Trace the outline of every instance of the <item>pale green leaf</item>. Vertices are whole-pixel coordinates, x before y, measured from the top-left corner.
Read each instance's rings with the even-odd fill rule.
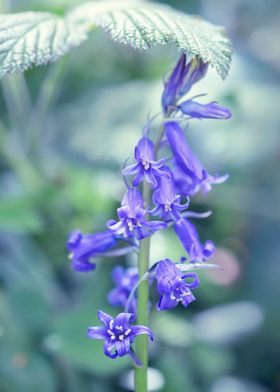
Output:
[[[196,16],[190,16],[164,5],[142,1],[123,0],[121,1],[110,0],[98,2],[92,1],[84,4],[72,12],[69,16],[74,22],[87,25],[89,29],[94,26],[99,26],[110,33],[111,37],[115,40],[138,49],[147,49],[152,46],[173,43],[181,50],[186,51],[190,57],[198,56],[205,62],[209,62],[224,79],[227,76],[230,65],[232,52],[230,42],[225,36],[222,28],[209,23]]]
[[[88,2],[78,7],[63,18],[47,13],[37,13],[31,12],[15,14],[0,15],[0,77],[6,74],[25,70],[34,65],[39,65],[54,61],[85,40],[88,34],[94,27],[98,26],[109,32],[113,39],[138,49],[146,49],[155,45],[175,44],[179,49],[187,52],[189,57],[198,56],[205,62],[210,63],[222,77],[226,77],[229,70],[231,58],[231,48],[229,40],[223,35],[223,29],[206,22],[197,17],[187,15],[164,5],[142,1],[122,0],[107,0],[98,2]]]
[[[66,18],[64,19],[49,13],[43,13],[27,12],[16,14],[6,14],[0,15],[0,77],[8,73],[12,73],[26,70],[33,65],[40,65],[55,61],[67,52],[73,47],[78,45],[87,38],[86,33],[78,24],[73,24]]]

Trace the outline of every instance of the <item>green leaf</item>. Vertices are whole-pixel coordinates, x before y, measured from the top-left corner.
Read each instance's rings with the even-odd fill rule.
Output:
[[[86,39],[86,32],[77,24],[73,24],[66,18],[64,19],[49,13],[45,13],[25,12],[27,13],[9,14],[0,15],[0,78],[8,73],[12,73],[26,70],[33,65],[40,65],[55,61],[60,57],[66,53],[73,47],[78,45]]]
[[[187,51],[190,57],[198,56],[205,62],[209,62],[224,79],[227,75],[230,67],[231,57],[231,46],[229,40],[224,36],[223,29],[207,22],[198,17],[187,15],[170,7],[160,4],[129,0],[117,1],[108,0],[97,2],[88,2],[78,7],[63,18],[47,13],[39,13],[31,12],[15,14],[0,15],[0,78],[6,74],[25,70],[34,65],[40,65],[56,60],[86,39],[92,28],[98,26],[109,32],[113,40],[130,45],[137,49],[147,49],[152,46],[173,43],[181,50]]]
[[[136,1],[126,0],[117,2],[112,0],[99,2],[92,1],[84,4],[72,12],[69,16],[73,21],[83,24],[88,24],[88,29],[92,25],[100,26],[106,31],[108,31],[113,39],[122,43],[130,45],[137,49],[147,49],[155,45],[164,45],[169,43],[173,43],[181,50],[187,51],[190,57],[198,56],[205,62],[209,62],[224,79],[227,76],[230,66],[232,52],[230,42],[224,35],[222,28],[209,23],[196,16],[190,16],[175,10],[168,6],[142,1]]]

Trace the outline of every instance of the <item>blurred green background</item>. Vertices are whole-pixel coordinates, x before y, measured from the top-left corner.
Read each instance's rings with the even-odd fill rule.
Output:
[[[124,160],[133,155],[133,147],[149,114],[159,111],[163,77],[176,60],[176,50],[164,47],[140,53],[130,48],[112,42],[105,33],[96,30],[90,40],[55,64],[31,70],[22,75],[4,77],[0,87],[0,191],[0,392],[50,392],[127,391],[131,384],[130,363],[124,359],[112,361],[102,355],[102,342],[88,341],[85,334],[87,327],[97,322],[96,314],[98,307],[115,314],[106,302],[106,294],[113,285],[110,276],[115,260],[100,261],[96,273],[85,275],[71,271],[65,247],[68,232],[78,227],[85,232],[102,230],[107,219],[113,217],[123,191],[120,173]],[[279,318],[280,238],[280,134],[280,53],[279,40],[280,4],[278,0],[171,0],[165,2],[189,13],[200,15],[213,23],[225,25],[235,47],[232,69],[228,81],[222,82],[211,69],[207,78],[196,86],[194,93],[208,92],[209,100],[217,100],[232,109],[234,116],[230,122],[205,121],[192,123],[188,133],[199,156],[211,172],[230,173],[230,179],[226,184],[216,187],[208,197],[196,198],[191,208],[198,210],[213,209],[213,217],[196,223],[203,239],[212,239],[219,245],[215,259],[225,271],[200,273],[202,285],[196,291],[197,301],[186,310],[180,307],[170,312],[152,313],[151,317],[156,339],[150,348],[151,391],[206,392],[257,392],[280,391],[280,322]],[[11,12],[32,10],[62,13],[82,0],[13,0],[5,3]],[[176,261],[184,252],[172,233],[164,233],[153,238],[152,263],[167,255]],[[116,262],[133,266],[133,258]]]

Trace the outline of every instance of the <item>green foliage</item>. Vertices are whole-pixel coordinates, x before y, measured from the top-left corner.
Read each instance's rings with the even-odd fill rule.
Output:
[[[63,19],[55,15],[48,13],[42,13],[29,12],[17,14],[0,15],[0,78],[7,73],[12,73],[26,70],[33,65],[40,65],[45,64],[51,61],[55,61],[70,50],[74,46],[79,45],[86,37],[85,32],[79,28],[79,26],[69,22],[67,18]]]
[[[205,62],[209,62],[224,79],[229,71],[231,56],[231,47],[228,39],[224,37],[222,29],[196,17],[190,16],[166,6],[138,1],[133,2],[129,1],[103,1],[101,2],[88,2],[68,14],[64,19],[50,13],[39,13],[32,12],[4,15],[0,15],[0,78],[6,74],[25,70],[34,65],[39,65],[54,61],[86,40],[88,33],[96,26],[101,27],[111,35],[112,39],[131,46],[137,49],[146,49],[152,46],[173,43],[181,50],[187,51],[190,56],[198,56]]]

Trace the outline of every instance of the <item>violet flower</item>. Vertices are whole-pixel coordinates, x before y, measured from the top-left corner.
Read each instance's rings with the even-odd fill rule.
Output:
[[[115,319],[106,313],[99,310],[98,313],[98,318],[104,326],[100,327],[92,326],[88,328],[87,335],[90,339],[104,339],[104,354],[112,359],[128,355],[132,358],[136,365],[141,366],[140,362],[133,351],[131,345],[139,334],[145,334],[149,336],[152,341],[153,339],[153,334],[149,327],[138,325],[131,326],[130,323],[136,320],[135,315],[130,313],[119,313]]]
[[[107,227],[116,235],[122,236],[125,238],[131,237],[135,237],[136,239],[141,240],[151,235],[158,230],[164,229],[168,226],[165,222],[157,221],[147,221],[146,216],[147,211],[144,207],[143,200],[140,192],[135,188],[129,188],[124,196],[122,202],[121,207],[117,209],[118,216],[120,220],[118,222],[114,220],[109,220],[107,223]]]
[[[203,245],[200,241],[198,233],[194,225],[188,220],[182,218],[175,223],[174,228],[177,235],[183,246],[189,255],[191,262],[199,262],[203,261],[212,257],[215,252],[215,244],[211,240],[207,240]]]
[[[195,288],[199,285],[199,281],[198,276],[194,273],[188,273],[183,275],[179,268],[169,259],[166,259],[159,262],[156,268],[157,289],[160,295],[160,299],[157,305],[157,310],[160,311],[170,309],[176,307],[180,301],[185,308],[196,299],[190,290]],[[185,282],[184,279],[192,279],[192,282]]]
[[[193,85],[194,84],[201,80],[206,75],[208,68],[208,63],[204,63],[200,58],[196,57],[195,58],[189,61],[186,66],[184,72],[183,78],[183,83],[179,91],[179,93],[180,97],[181,97],[187,94],[191,89]]]
[[[192,100],[194,99],[190,99],[185,101],[177,106],[183,114],[191,118],[196,118],[201,119],[205,118],[212,119],[230,119],[232,116],[231,111],[227,108],[220,105],[216,102],[211,102],[206,104],[202,104]]]
[[[130,294],[133,288],[137,284],[138,278],[138,269],[135,267],[128,268],[126,269],[121,266],[116,266],[112,272],[112,276],[113,280],[116,285],[116,287],[109,292],[107,298],[109,303],[113,306],[118,306],[125,307]],[[137,310],[137,300],[135,295],[131,300],[128,310],[130,312],[136,314]]]
[[[193,195],[199,191],[206,193],[210,191],[212,184],[219,184],[224,182],[228,179],[228,175],[220,176],[214,176],[210,175],[192,151],[186,140],[183,132],[179,125],[174,121],[165,123],[165,133],[172,151],[176,165],[179,167],[179,171],[174,170],[175,182],[181,195]]]
[[[157,181],[156,177],[164,176],[168,176],[168,174],[162,170],[166,159],[161,159],[156,162],[155,159],[155,154],[154,145],[152,141],[146,137],[142,137],[135,148],[135,152],[134,156],[138,163],[127,166],[122,172],[124,176],[137,174],[133,181],[133,186],[137,187],[144,178],[155,188],[157,185]]]
[[[193,84],[194,84],[204,77],[206,73],[208,68],[208,64],[197,58],[195,58],[187,62],[187,58],[185,53],[183,53],[180,58],[178,62],[167,81],[164,85],[164,90],[162,96],[162,104],[163,112],[167,114],[170,109],[171,111],[176,109],[176,104],[179,98],[186,94],[191,88]]]
[[[164,90],[162,96],[162,107],[165,114],[168,110],[170,106],[174,106],[176,103],[178,96],[178,91],[182,84],[184,76],[186,65],[186,55],[184,52],[180,57],[178,62],[164,86]]]
[[[166,221],[172,219],[176,220],[180,219],[180,212],[186,210],[189,206],[189,199],[187,199],[187,203],[181,204],[181,195],[176,194],[174,181],[172,173],[169,168],[166,167],[165,169],[169,174],[169,178],[163,177],[160,178],[158,188],[154,192],[152,197],[155,208],[149,211],[150,214],[154,216],[159,216]]]
[[[90,234],[82,234],[78,229],[70,234],[67,243],[67,248],[70,253],[69,256],[72,261],[72,268],[77,271],[83,272],[87,272],[95,269],[96,265],[95,263],[90,262],[90,258],[101,256],[105,252],[113,248],[116,244],[116,239],[114,235],[111,231],[107,231]]]

